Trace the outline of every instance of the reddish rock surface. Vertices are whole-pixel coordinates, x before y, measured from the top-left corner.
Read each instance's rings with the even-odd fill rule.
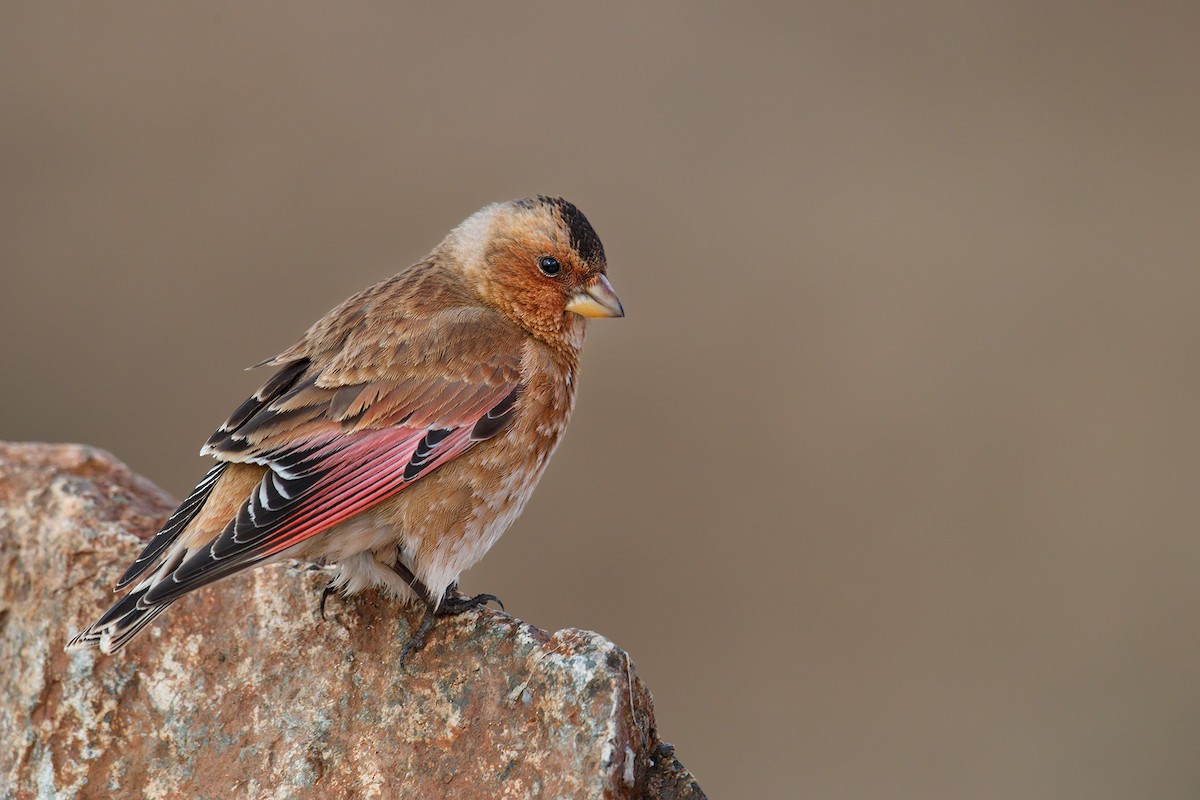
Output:
[[[572,629],[550,634],[490,609],[441,621],[425,647],[402,670],[395,662],[416,618],[377,594],[330,603],[324,624],[314,617],[324,574],[303,567],[281,565],[260,569],[184,598],[119,656],[63,652],[65,641],[107,606],[115,578],[174,506],[170,498],[107,454],[84,446],[0,445],[0,664],[0,797],[326,798],[703,798],[696,783],[657,736],[651,698],[626,653],[596,633]]]

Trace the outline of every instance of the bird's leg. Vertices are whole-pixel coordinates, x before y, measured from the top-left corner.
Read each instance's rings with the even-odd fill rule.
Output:
[[[415,576],[411,569],[403,562],[399,548],[397,548],[396,559],[391,568],[418,596],[428,604],[430,603],[430,591],[422,581]]]
[[[394,564],[391,567],[419,597],[425,605],[425,612],[419,625],[411,634],[399,657],[401,667],[410,653],[423,648],[426,638],[433,627],[436,619],[436,601],[432,598],[429,590],[425,585],[407,566],[402,559],[400,551],[398,547]]]

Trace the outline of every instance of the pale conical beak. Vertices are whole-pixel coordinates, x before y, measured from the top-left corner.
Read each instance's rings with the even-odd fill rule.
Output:
[[[622,305],[605,275],[599,274],[586,285],[585,289],[571,296],[566,306],[566,310],[587,318],[606,318],[623,317],[624,313]]]

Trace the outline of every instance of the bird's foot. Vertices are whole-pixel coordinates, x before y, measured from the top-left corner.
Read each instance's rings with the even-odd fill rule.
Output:
[[[503,611],[504,605],[496,596],[489,594],[479,594],[472,597],[464,597],[456,594],[452,597],[448,591],[436,612],[438,616],[448,616],[457,615],[473,609],[481,608],[494,600]]]
[[[411,653],[423,649],[429,634],[432,630],[438,617],[458,615],[473,609],[481,608],[494,600],[503,610],[503,604],[496,596],[489,594],[479,594],[472,597],[465,597],[457,594],[457,585],[453,584],[446,592],[436,609],[428,602],[422,619],[405,644],[399,657],[401,668]]]

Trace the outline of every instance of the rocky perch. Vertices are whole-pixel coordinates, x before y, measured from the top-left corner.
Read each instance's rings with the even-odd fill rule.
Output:
[[[700,788],[657,736],[652,701],[626,653],[598,634],[571,628],[551,634],[490,609],[441,620],[425,646],[402,670],[396,660],[418,616],[377,595],[330,602],[323,624],[315,615],[324,574],[297,565],[261,568],[186,597],[118,656],[63,652],[67,639],[107,607],[115,579],[175,505],[163,492],[102,451],[75,445],[0,445],[0,798],[294,798],[704,798]]]

